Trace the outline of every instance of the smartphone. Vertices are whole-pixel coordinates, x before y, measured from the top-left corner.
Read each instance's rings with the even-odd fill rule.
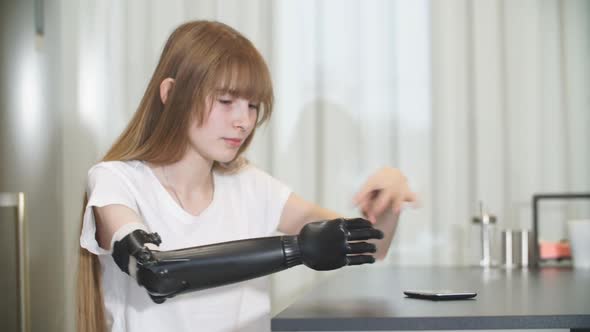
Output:
[[[433,300],[453,300],[470,299],[475,297],[478,294],[474,292],[466,292],[462,291],[460,292],[456,291],[444,290],[407,290],[403,292],[407,297],[413,298]]]

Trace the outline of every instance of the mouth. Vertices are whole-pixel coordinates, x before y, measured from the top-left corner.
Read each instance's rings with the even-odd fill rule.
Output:
[[[227,143],[226,144],[233,148],[240,147],[242,144],[244,140],[243,139],[235,138],[225,138],[224,136],[223,140]]]

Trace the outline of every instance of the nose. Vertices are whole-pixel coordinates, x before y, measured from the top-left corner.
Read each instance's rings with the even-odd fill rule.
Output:
[[[251,129],[252,125],[255,120],[256,113],[250,111],[249,103],[247,100],[239,98],[234,104],[233,116],[232,120],[233,122],[233,126],[242,130],[243,131],[247,131]]]

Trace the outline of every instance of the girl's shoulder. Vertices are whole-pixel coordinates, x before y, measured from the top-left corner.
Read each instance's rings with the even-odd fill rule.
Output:
[[[113,160],[115,161],[102,161],[95,164],[89,169],[91,170],[96,168],[119,169],[135,169],[139,167],[139,166],[143,164],[141,161],[135,160],[123,161],[117,160]]]
[[[142,162],[135,160],[129,161],[103,161],[96,164],[91,167],[88,172],[88,176],[90,177],[94,174],[103,174],[105,173],[114,175],[119,177],[130,178],[135,178],[140,171],[141,173],[144,166]]]

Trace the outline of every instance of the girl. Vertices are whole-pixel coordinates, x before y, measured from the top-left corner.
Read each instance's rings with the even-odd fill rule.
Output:
[[[126,129],[99,163],[89,170],[82,226],[78,286],[78,331],[270,331],[270,307],[267,278],[254,278],[301,263],[320,270],[373,261],[371,256],[331,253],[330,248],[347,246],[348,254],[360,254],[375,251],[373,245],[349,244],[350,240],[378,238],[370,223],[360,220],[349,222],[339,218],[337,214],[302,199],[277,180],[247,163],[242,154],[252,141],[256,128],[269,119],[272,113],[273,93],[269,71],[263,59],[251,42],[236,31],[222,23],[199,21],[182,24],[170,36],[138,109]],[[360,210],[386,235],[377,245],[376,258],[384,257],[391,240],[402,203],[416,200],[403,175],[397,169],[383,168],[369,179],[354,199]],[[147,266],[156,267],[164,261],[181,264],[188,261],[201,266],[201,270],[183,270],[179,288],[164,294],[162,283]],[[279,266],[270,266],[266,256],[280,251]],[[270,235],[276,230],[290,235],[270,244]],[[257,267],[239,265],[253,257],[260,260]],[[171,297],[187,288],[204,290]],[[297,253],[290,252],[286,241],[290,241]],[[166,268],[157,273],[163,275],[174,268]],[[156,235],[149,232],[157,232],[161,239],[160,247]],[[356,238],[350,234],[365,234]]]

